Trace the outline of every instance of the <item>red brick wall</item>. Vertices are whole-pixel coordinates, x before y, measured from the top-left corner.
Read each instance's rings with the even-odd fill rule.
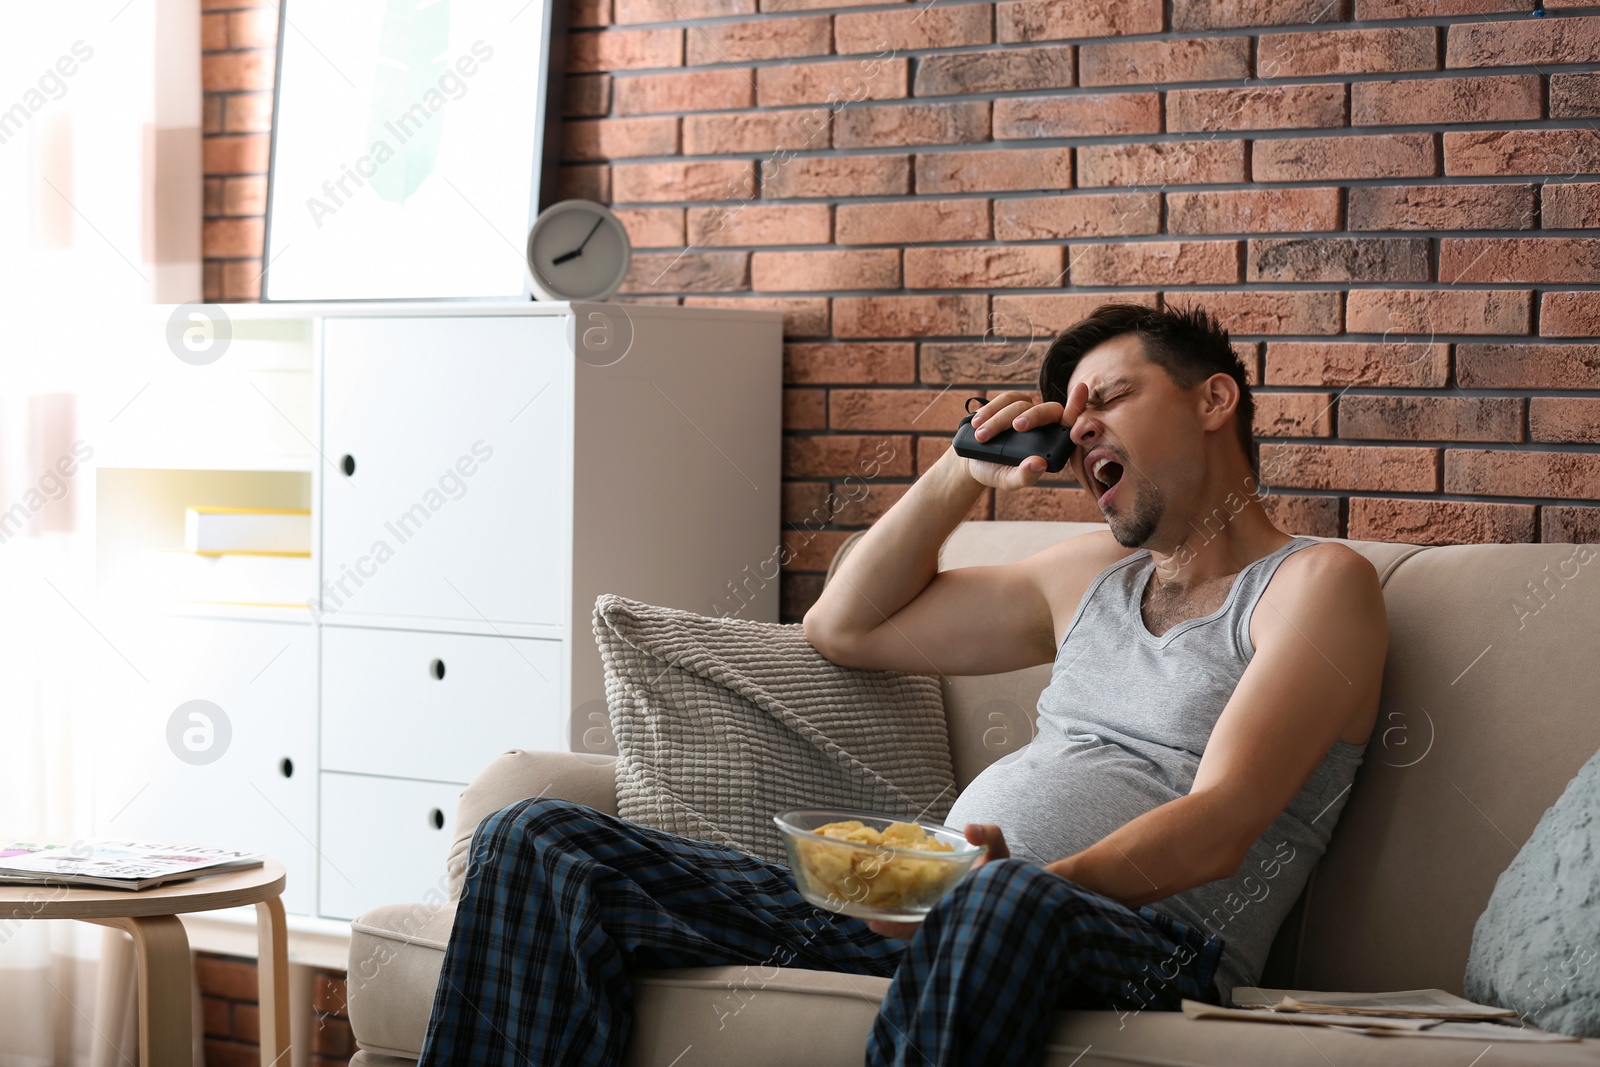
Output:
[[[785,535],[795,556],[784,574],[784,617],[797,619],[817,593],[829,556],[850,530],[872,522],[944,448],[967,394],[1032,379],[1047,336],[1106,298],[1202,302],[1221,314],[1246,352],[1258,389],[1258,433],[1274,518],[1289,532],[1428,543],[1600,539],[1600,187],[1600,4],[1526,0],[1018,0],[869,6],[830,0],[576,1],[573,5],[560,190],[617,205],[637,245],[630,298],[782,308],[786,318]],[[207,15],[208,143],[208,295],[248,300],[259,265],[259,175],[266,165],[259,94],[272,76],[253,14]],[[977,517],[1100,519],[1066,477],[1027,492],[980,500]]]
[[[195,965],[202,996],[205,1067],[259,1067],[260,1025],[256,961],[204,953],[196,955]],[[343,973],[318,971],[314,976],[311,1034],[311,1067],[345,1067],[355,1050],[345,1001],[345,978]]]
[[[202,54],[204,181],[204,297],[210,301],[258,300],[272,116],[278,10],[249,0],[202,0]]]

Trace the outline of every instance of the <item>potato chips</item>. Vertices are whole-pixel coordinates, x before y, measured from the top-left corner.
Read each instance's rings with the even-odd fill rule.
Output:
[[[893,851],[903,849],[931,852],[954,852],[953,847],[911,822],[892,822],[882,831],[853,819],[817,826],[812,833],[869,848],[836,847],[812,840],[796,840],[796,852],[814,889],[840,900],[887,911],[923,912],[932,906],[954,880],[966,871],[964,866],[936,860],[922,860]]]

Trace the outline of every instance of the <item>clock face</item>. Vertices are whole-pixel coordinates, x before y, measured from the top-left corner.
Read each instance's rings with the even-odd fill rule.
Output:
[[[529,236],[528,257],[535,292],[552,299],[604,300],[617,290],[626,272],[632,254],[625,230],[613,214],[602,205],[586,201],[566,201],[550,206],[539,218]]]

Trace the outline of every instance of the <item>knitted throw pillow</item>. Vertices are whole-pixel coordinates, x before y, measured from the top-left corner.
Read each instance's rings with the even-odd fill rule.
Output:
[[[946,815],[956,792],[939,680],[934,676],[848,669],[826,660],[807,642],[801,626],[709,617],[607,594],[597,598],[592,619],[604,669],[610,719],[619,754],[616,766],[619,816],[689,838],[726,844],[765,859],[787,864],[787,855],[771,816],[792,807],[843,807],[938,820]]]
[[[1600,895],[1600,756],[1598,752],[1582,766],[1555,803],[1545,811],[1527,842],[1499,877],[1486,907],[1476,923],[1463,983],[1466,996],[1475,1001],[1516,1009],[1528,1024],[1550,1031],[1581,1037],[1600,1037]]]

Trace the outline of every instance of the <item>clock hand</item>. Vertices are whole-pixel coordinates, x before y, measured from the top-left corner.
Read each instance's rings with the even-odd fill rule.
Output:
[[[581,255],[583,249],[602,223],[603,218],[597,218],[592,228],[577,248],[552,259],[552,265],[558,265]]]

